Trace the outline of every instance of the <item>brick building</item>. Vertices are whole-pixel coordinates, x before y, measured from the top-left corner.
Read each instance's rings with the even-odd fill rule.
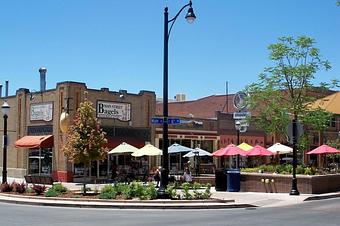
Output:
[[[108,148],[112,149],[124,141],[137,147],[143,147],[147,141],[153,143],[155,136],[153,127],[151,126],[150,119],[154,116],[156,99],[154,92],[146,91],[141,91],[137,94],[131,94],[124,90],[118,92],[103,88],[99,90],[91,89],[87,88],[86,84],[75,82],[62,82],[58,83],[55,89],[46,90],[44,84],[45,83],[43,79],[40,92],[31,92],[27,89],[19,89],[14,96],[9,96],[5,98],[1,98],[1,105],[6,99],[11,108],[8,117],[8,134],[9,138],[7,164],[8,177],[22,177],[28,174],[47,174],[52,175],[55,180],[62,181],[73,181],[77,174],[81,174],[81,166],[76,166],[67,161],[60,149],[66,141],[66,134],[63,134],[60,129],[60,116],[64,111],[68,111],[71,121],[79,104],[83,101],[86,94],[88,100],[92,102],[97,112],[97,116],[103,129],[107,134],[108,144]],[[110,165],[113,161],[117,163],[124,161],[119,157],[110,158],[106,161],[93,163],[90,172],[93,177],[108,177],[110,170]],[[1,134],[3,131],[3,120],[1,116],[0,125]],[[0,168],[2,168],[2,150],[0,150]],[[109,113],[110,109],[118,109],[112,114]]]

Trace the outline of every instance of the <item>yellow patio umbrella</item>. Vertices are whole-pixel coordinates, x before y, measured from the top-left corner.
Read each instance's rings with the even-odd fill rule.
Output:
[[[146,144],[145,146],[136,151],[131,154],[131,155],[135,157],[148,156],[155,156],[162,155],[162,150],[161,150],[154,146],[150,144]]]
[[[241,144],[236,147],[238,147],[243,150],[246,151],[248,151],[254,147],[244,142],[242,143]]]

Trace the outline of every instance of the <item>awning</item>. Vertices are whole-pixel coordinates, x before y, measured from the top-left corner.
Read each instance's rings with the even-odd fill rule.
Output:
[[[15,147],[18,148],[51,148],[54,146],[54,142],[53,135],[47,135],[43,136],[25,136],[21,138],[15,142]]]
[[[119,137],[115,136],[117,137],[107,137],[107,140],[108,142],[106,146],[107,148],[112,149],[118,146],[122,143],[125,142],[137,148],[142,148],[145,144],[145,140],[140,139],[131,137]]]

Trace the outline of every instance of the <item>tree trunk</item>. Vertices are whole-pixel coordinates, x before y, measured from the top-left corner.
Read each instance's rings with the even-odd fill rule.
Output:
[[[318,155],[318,160],[319,160],[318,164],[320,167],[321,168],[325,168],[326,166],[326,160],[327,156],[325,155]],[[321,131],[318,132],[319,134],[318,133],[319,137],[319,148],[323,143],[324,141],[323,136],[323,132]]]
[[[83,185],[83,195],[86,195],[86,181],[87,171],[89,167],[85,166],[84,165],[84,170]]]

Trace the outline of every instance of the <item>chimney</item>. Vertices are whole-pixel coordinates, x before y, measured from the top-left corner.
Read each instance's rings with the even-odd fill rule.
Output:
[[[2,96],[2,91],[3,85],[0,85],[0,99]]]
[[[9,81],[5,81],[5,96],[7,99],[8,96],[8,94],[9,90],[8,92],[9,88]]]
[[[39,69],[40,77],[40,91],[45,91],[46,89],[46,75],[47,69],[42,67],[42,68]]]
[[[181,94],[176,94],[175,98],[177,102],[187,101],[186,100],[186,95],[183,93],[179,93]]]

